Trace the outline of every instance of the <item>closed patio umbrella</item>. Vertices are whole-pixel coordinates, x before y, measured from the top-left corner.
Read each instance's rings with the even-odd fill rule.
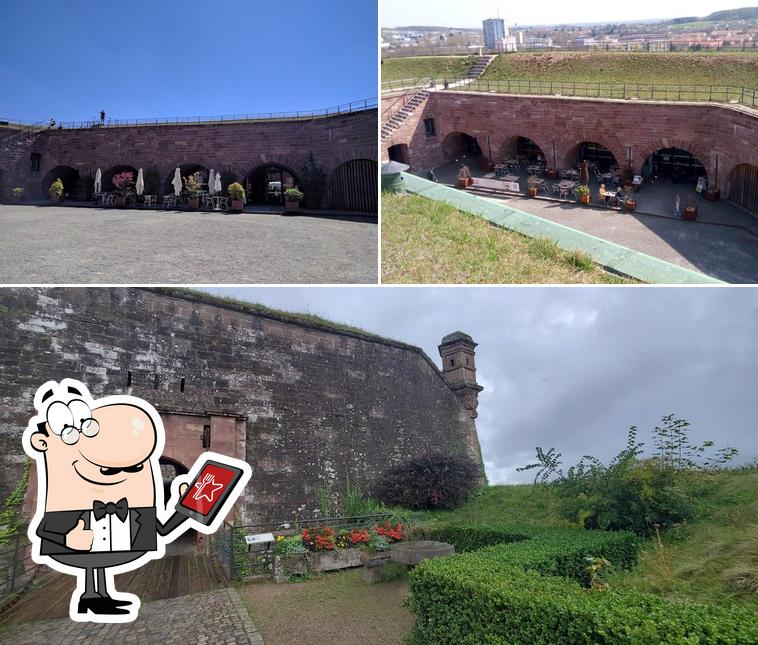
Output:
[[[177,167],[175,171],[174,177],[171,183],[174,188],[175,193],[176,197],[180,195],[183,185],[179,167]]]
[[[589,181],[589,165],[587,160],[583,160],[581,175],[583,185],[588,185]]]
[[[135,190],[138,196],[142,195],[144,191],[144,184],[143,169],[139,167],[135,188]]]
[[[94,184],[94,193],[101,193],[102,183],[102,173],[100,168],[98,168],[95,175]]]
[[[208,180],[208,192],[211,196],[215,194],[215,192],[214,188],[215,184],[214,177],[215,177],[213,168],[211,169],[209,173]]]
[[[220,172],[217,172],[215,176],[214,185],[214,193],[220,193],[222,189]]]

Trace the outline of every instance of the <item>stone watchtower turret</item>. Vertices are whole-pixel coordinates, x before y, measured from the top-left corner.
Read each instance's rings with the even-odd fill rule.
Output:
[[[456,331],[445,336],[439,346],[439,351],[442,361],[442,372],[450,387],[458,397],[467,430],[465,439],[466,449],[469,456],[477,462],[481,463],[481,452],[475,422],[477,417],[478,395],[484,388],[476,382],[475,349],[477,345],[470,336],[460,331]]]

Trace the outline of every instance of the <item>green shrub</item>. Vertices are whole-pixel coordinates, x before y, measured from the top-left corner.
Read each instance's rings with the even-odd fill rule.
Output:
[[[303,193],[299,189],[295,188],[290,188],[284,191],[284,195],[285,201],[292,202],[300,202],[303,198]]]
[[[60,178],[57,178],[50,186],[48,190],[49,195],[54,195],[58,197],[62,195],[64,190],[64,186]]]
[[[462,503],[476,490],[481,478],[481,467],[466,456],[452,454],[431,454],[416,458],[385,472],[379,485],[378,498],[388,504],[413,509],[441,508],[448,509],[454,508]]]
[[[273,552],[277,555],[293,555],[306,553],[307,550],[303,544],[302,539],[300,534],[296,534],[282,539],[277,539],[274,545]]]
[[[242,185],[238,182],[234,182],[228,186],[228,192],[231,198],[231,199],[245,201],[245,191]]]
[[[672,603],[651,595],[636,593],[588,590],[571,580],[484,558],[478,553],[424,561],[410,573],[411,608],[417,615],[414,643],[454,644],[552,644],[595,643],[599,644],[708,643],[754,644],[758,640],[758,625],[750,612],[739,608],[708,607],[687,602]]]

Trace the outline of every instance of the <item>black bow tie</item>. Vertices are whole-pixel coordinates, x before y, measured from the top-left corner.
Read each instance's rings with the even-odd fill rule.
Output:
[[[100,520],[107,514],[111,515],[115,513],[122,522],[125,521],[128,515],[128,503],[126,498],[122,498],[117,502],[115,504],[111,502],[107,503],[97,500],[93,501],[93,512],[96,520]]]

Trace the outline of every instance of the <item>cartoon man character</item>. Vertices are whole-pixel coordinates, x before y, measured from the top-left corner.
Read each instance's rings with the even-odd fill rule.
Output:
[[[137,568],[149,560],[164,556],[165,546],[191,527],[207,534],[215,531],[251,476],[250,466],[244,462],[214,453],[203,453],[187,475],[173,480],[169,510],[164,508],[162,479],[158,461],[166,439],[160,417],[149,403],[132,396],[111,396],[94,401],[83,383],[66,378],[59,384],[51,380],[38,389],[34,402],[38,413],[30,422],[23,436],[24,451],[36,460],[38,478],[37,511],[29,529],[33,559],[64,573],[76,575],[79,583],[70,603],[70,616],[74,621],[123,622],[135,619],[141,602],[134,594],[116,593],[113,587],[113,575]],[[182,501],[193,478],[198,479],[186,502]],[[210,457],[217,466],[207,466]]]

